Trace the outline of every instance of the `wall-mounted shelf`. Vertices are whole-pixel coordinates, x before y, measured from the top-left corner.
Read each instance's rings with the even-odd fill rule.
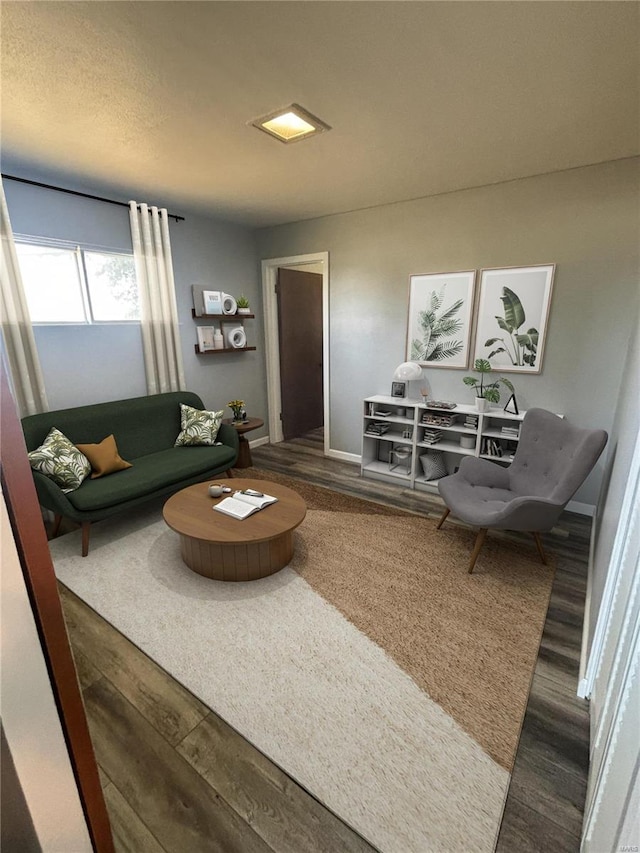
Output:
[[[220,331],[223,324],[228,323],[241,323],[246,319],[254,319],[256,315],[248,313],[222,314],[206,314],[196,315],[194,307],[191,311],[193,319],[219,323],[221,327],[217,330]],[[197,355],[209,355],[225,353],[237,352],[256,351],[256,346],[232,347],[225,347],[218,349],[213,349],[201,350],[198,344],[195,344],[195,351]],[[202,330],[202,327],[197,328]]]
[[[197,355],[210,355],[226,353],[234,353],[248,351],[256,351],[256,346],[238,347],[226,347],[224,348],[201,351],[196,343],[194,348]]]
[[[211,320],[215,320],[225,322],[234,322],[241,321],[245,319],[254,319],[255,315],[251,313],[221,314],[206,314],[196,315],[195,311],[192,307],[191,311],[193,319],[210,321]]]

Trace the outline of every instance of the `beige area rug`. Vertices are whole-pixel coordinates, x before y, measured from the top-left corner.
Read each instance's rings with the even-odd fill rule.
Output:
[[[553,572],[539,565],[532,551],[487,543],[475,575],[467,575],[466,565],[473,534],[455,525],[438,532],[434,521],[253,468],[242,473],[287,484],[304,496],[310,511],[296,534],[296,554],[291,565],[272,577],[249,583],[225,584],[197,576],[181,563],[178,540],[152,506],[133,517],[111,519],[94,526],[90,555],[79,557],[79,532],[50,543],[57,575],[63,582],[249,740],[384,853],[442,853],[464,849],[490,853],[495,843],[551,586]]]
[[[382,647],[395,661],[507,771],[512,768],[552,586],[554,569],[541,563],[534,548],[487,539],[473,576],[466,569],[476,532],[450,524],[437,531],[434,521],[334,492],[253,467],[242,475],[276,481],[296,489],[315,511],[306,518],[304,536],[290,566],[372,640]],[[352,515],[347,522],[336,519],[343,512]]]

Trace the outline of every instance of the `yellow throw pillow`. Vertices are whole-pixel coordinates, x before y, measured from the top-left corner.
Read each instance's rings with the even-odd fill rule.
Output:
[[[92,469],[91,480],[105,475],[132,467],[132,464],[122,459],[119,454],[114,436],[111,434],[97,444],[80,444],[76,445],[79,451],[90,461]]]

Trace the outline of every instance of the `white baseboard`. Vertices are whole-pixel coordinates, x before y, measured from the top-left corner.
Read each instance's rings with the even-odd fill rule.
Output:
[[[329,449],[325,454],[327,457],[355,464],[361,465],[361,455],[337,450]],[[593,517],[595,513],[595,506],[577,501],[570,501],[566,508],[569,511],[586,516]],[[251,447],[257,447],[264,444],[270,443],[270,437],[266,436],[249,442]]]
[[[577,697],[584,699],[589,699],[588,690],[588,682],[586,678],[582,678],[579,682],[577,690]]]
[[[356,464],[361,464],[361,456],[357,454],[350,453],[336,450],[328,449],[325,455],[330,458],[337,459],[351,463]]]
[[[574,513],[592,517],[595,515],[596,506],[576,501],[569,501],[566,507],[566,510]]]

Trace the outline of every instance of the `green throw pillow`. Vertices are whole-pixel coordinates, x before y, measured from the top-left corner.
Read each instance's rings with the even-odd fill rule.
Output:
[[[65,493],[70,492],[78,488],[91,471],[91,465],[89,461],[74,445],[65,435],[53,426],[41,446],[28,454],[31,467],[53,480]]]
[[[199,410],[184,404],[180,404],[181,414],[181,430],[175,442],[175,446],[215,445],[222,418],[223,410],[214,412]]]

